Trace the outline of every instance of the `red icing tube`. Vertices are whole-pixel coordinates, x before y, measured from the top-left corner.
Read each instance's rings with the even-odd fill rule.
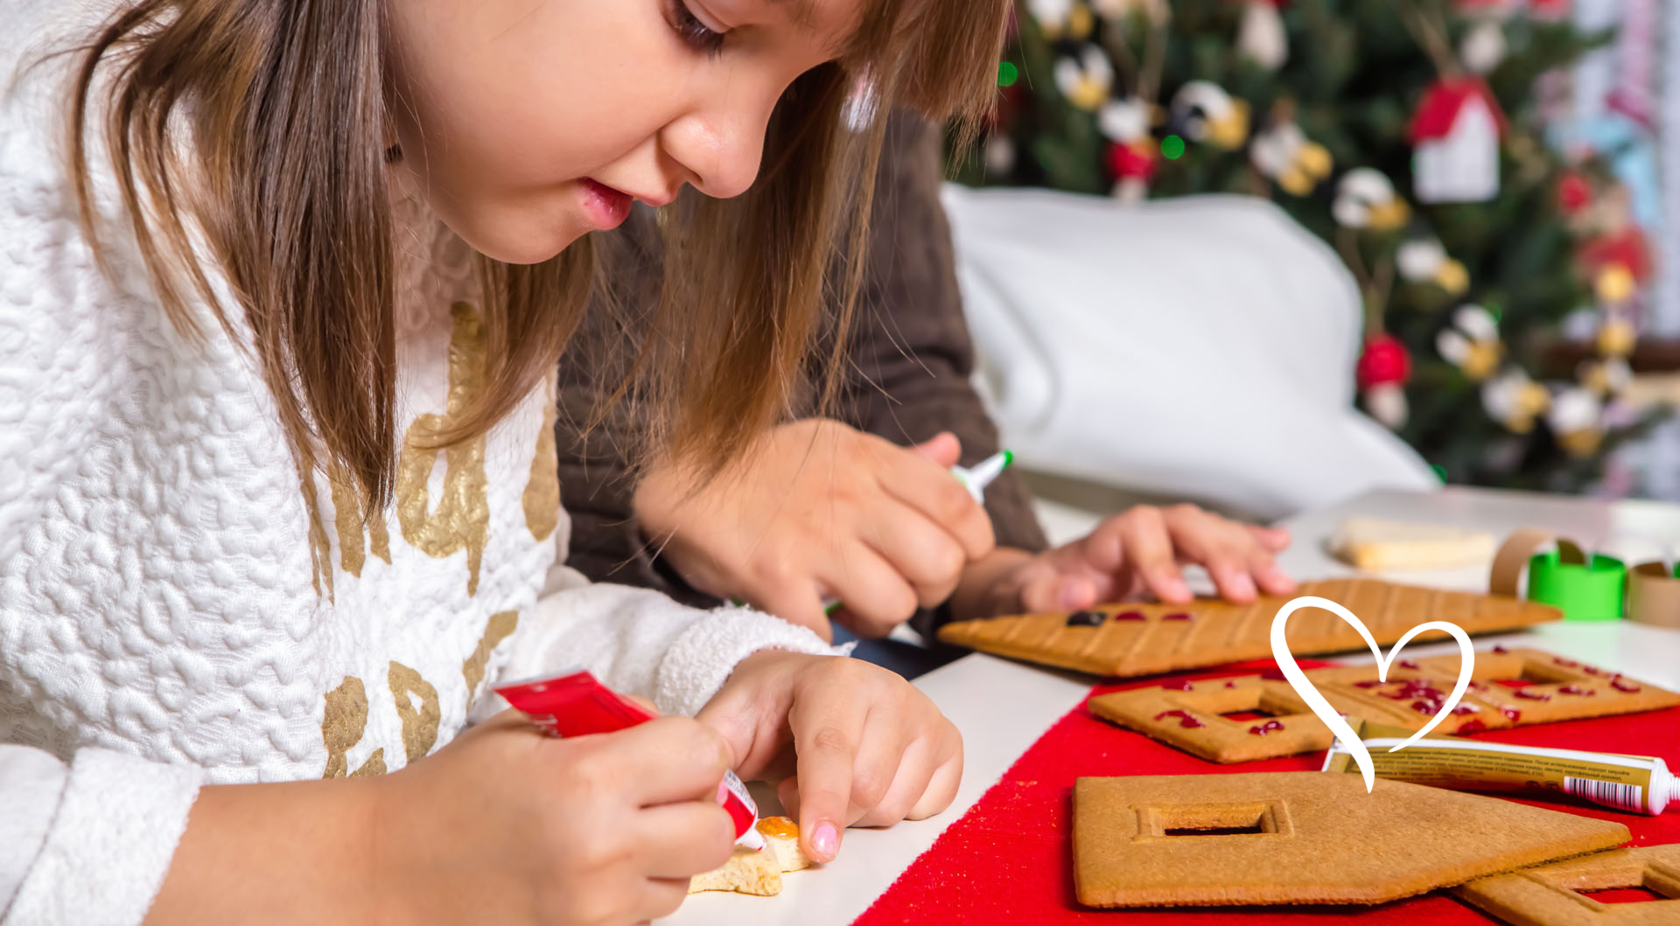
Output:
[[[655,719],[655,715],[620,697],[602,684],[587,670],[577,669],[551,677],[519,681],[495,687],[495,691],[550,735],[571,737],[618,731]],[[724,805],[734,824],[738,844],[761,850],[766,845],[756,829],[757,808],[745,786],[732,771],[726,771],[724,779],[728,791]]]

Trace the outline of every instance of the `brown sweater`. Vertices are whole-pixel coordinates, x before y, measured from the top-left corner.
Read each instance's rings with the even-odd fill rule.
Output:
[[[971,465],[997,451],[998,434],[970,383],[974,360],[957,285],[949,227],[939,202],[941,155],[938,133],[923,121],[906,114],[892,116],[876,189],[866,275],[848,348],[851,363],[834,416],[859,429],[902,444],[920,443],[947,429],[962,440],[964,465]],[[633,424],[621,410],[588,435],[582,434],[603,384],[614,378],[589,364],[604,352],[590,345],[632,333],[607,329],[604,312],[591,310],[561,364],[559,380],[560,413],[557,426],[562,494],[573,528],[568,564],[595,580],[657,588],[685,602],[706,606],[716,601],[689,586],[655,556],[645,542],[632,514],[633,485],[625,438]],[[1036,552],[1047,545],[1019,478],[1007,472],[987,489],[986,504],[1000,545]],[[657,237],[643,215],[619,233],[646,270],[617,283],[628,308],[651,303],[659,284]]]

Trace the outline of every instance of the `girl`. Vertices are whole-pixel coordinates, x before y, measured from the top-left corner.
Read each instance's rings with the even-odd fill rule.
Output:
[[[835,227],[862,227],[866,201],[848,183],[870,175],[880,136],[870,112],[896,103],[971,120],[985,109],[1004,20],[1003,0],[2,0],[0,120],[0,744],[0,912],[8,923],[638,922],[675,909],[689,877],[727,858],[731,829],[715,797],[724,768],[780,776],[811,856],[833,859],[844,827],[928,816],[949,804],[961,773],[960,737],[923,696],[889,674],[837,657],[811,633],[746,609],[694,612],[653,594],[587,583],[562,567],[568,526],[557,500],[552,371],[606,254],[588,235],[620,224],[636,199],[665,209],[671,259],[661,318],[636,365],[663,414],[662,445],[726,462],[777,417],[808,337]],[[618,734],[557,742],[495,708],[491,683],[575,664],[677,716]]]

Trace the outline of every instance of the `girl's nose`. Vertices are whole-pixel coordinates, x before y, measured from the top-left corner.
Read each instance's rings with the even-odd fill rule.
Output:
[[[690,173],[693,185],[705,195],[720,199],[732,198],[745,192],[755,180],[760,169],[767,126],[774,104],[774,98],[768,104],[707,106],[680,118],[666,127],[662,141],[667,153]]]

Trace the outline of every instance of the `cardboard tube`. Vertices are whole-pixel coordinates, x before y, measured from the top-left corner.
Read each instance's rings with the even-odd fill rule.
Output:
[[[1511,535],[1496,556],[1490,578],[1490,592],[1515,597],[1525,563],[1529,576],[1527,596],[1529,600],[1559,607],[1567,620],[1586,621],[1614,620],[1623,617],[1623,595],[1627,580],[1625,565],[1615,558],[1599,555],[1588,557],[1578,544],[1542,530],[1526,528]],[[1555,544],[1556,552],[1536,552],[1547,543]]]
[[[1680,629],[1680,562],[1671,574],[1660,561],[1636,566],[1628,575],[1628,600],[1627,615],[1630,620],[1653,625]]]

